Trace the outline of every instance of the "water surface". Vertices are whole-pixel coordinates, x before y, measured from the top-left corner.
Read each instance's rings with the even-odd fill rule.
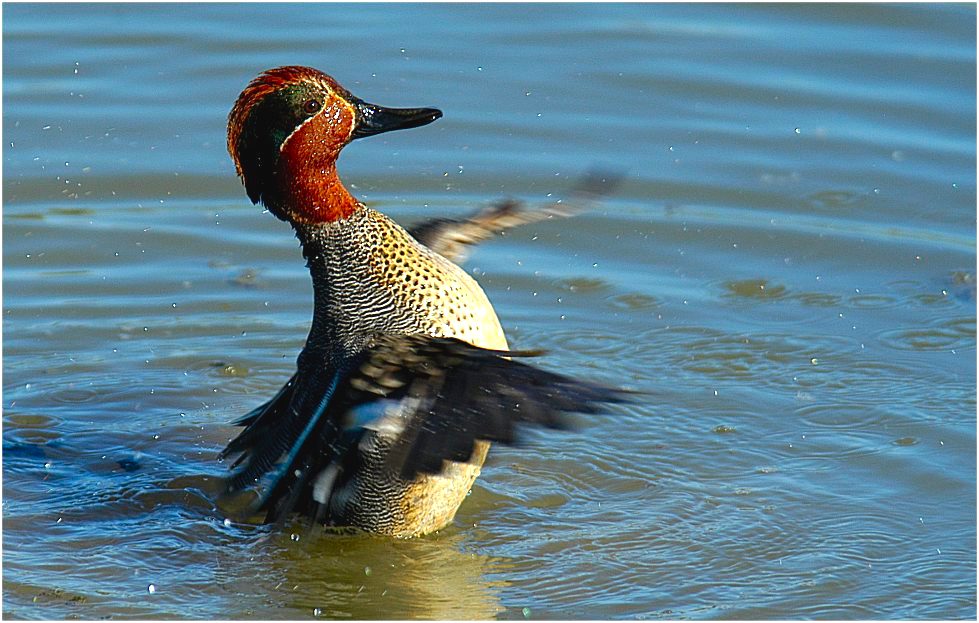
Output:
[[[9,4],[3,8],[3,615],[10,618],[974,618],[976,614],[976,19],[975,5],[45,5]],[[578,433],[534,432],[520,448],[498,448],[451,527],[413,541],[311,534],[299,520],[280,531],[227,522],[212,502],[224,466],[215,455],[235,432],[227,423],[268,398],[288,378],[308,327],[312,294],[290,227],[248,203],[224,148],[224,118],[242,86],[263,68],[295,63],[318,66],[366,100],[395,106],[438,105],[446,116],[430,127],[363,140],[345,152],[339,169],[359,197],[403,222],[468,212],[506,195],[537,203],[560,199],[592,166],[620,170],[626,179],[615,195],[586,215],[520,228],[478,248],[466,265],[488,290],[515,348],[547,348],[543,367],[647,392],[648,399],[580,421]]]

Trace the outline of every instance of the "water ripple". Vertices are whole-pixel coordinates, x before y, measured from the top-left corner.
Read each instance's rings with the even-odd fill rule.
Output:
[[[976,345],[976,317],[972,316],[942,321],[929,327],[919,327],[889,330],[880,332],[877,336],[880,342],[887,347],[897,350],[930,351],[974,350]]]

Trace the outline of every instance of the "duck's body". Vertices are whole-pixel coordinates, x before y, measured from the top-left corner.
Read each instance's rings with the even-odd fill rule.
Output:
[[[429,533],[449,524],[479,473],[491,440],[512,441],[514,423],[523,421],[557,426],[563,410],[591,411],[597,402],[617,400],[615,392],[540,370],[504,356],[511,353],[496,313],[478,283],[456,264],[422,243],[390,219],[356,201],[340,183],[334,164],[341,148],[355,137],[432,122],[442,114],[434,109],[384,109],[357,100],[326,75],[308,68],[286,67],[263,73],[242,93],[229,118],[229,149],[253,202],[262,201],[276,216],[291,222],[302,245],[314,285],[314,313],[309,338],[298,360],[298,371],[276,397],[238,422],[247,426],[223,454],[243,453],[234,465],[243,465],[228,483],[231,490],[249,487],[271,473],[260,503],[272,521],[295,509],[327,524],[358,527],[374,533],[407,536]],[[451,254],[450,237],[429,235],[433,244]]]
[[[309,368],[340,368],[363,352],[374,336],[381,334],[404,335],[418,334],[459,339],[482,348],[507,350],[507,343],[497,315],[480,286],[457,265],[422,245],[390,218],[362,205],[347,218],[334,222],[297,228],[314,284],[314,320],[303,356]],[[401,431],[368,429],[360,442],[362,464],[352,470],[353,478],[334,495],[328,515],[341,525],[352,525],[378,532],[400,535],[432,532],[450,522],[480,471],[489,444],[481,443],[467,463],[449,463],[440,474],[422,474],[410,481],[387,475],[382,466],[390,438]],[[388,405],[395,412],[400,406]]]

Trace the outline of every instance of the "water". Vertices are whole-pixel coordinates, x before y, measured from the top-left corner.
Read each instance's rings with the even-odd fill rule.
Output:
[[[11,5],[4,6],[3,127],[3,616],[11,618],[975,618],[976,612],[976,13],[973,5],[669,5]],[[289,228],[248,203],[225,151],[224,120],[241,87],[262,69],[290,62],[326,69],[361,98],[393,106],[438,105],[446,116],[430,127],[360,141],[343,155],[340,172],[361,199],[403,221],[466,212],[506,195],[537,202],[561,198],[591,166],[620,169],[627,180],[600,208],[576,218],[524,227],[478,248],[468,264],[495,303],[514,347],[549,349],[540,365],[647,392],[645,401],[580,420],[579,433],[534,432],[522,448],[498,448],[451,528],[414,541],[312,534],[298,521],[277,532],[227,521],[211,503],[224,468],[215,455],[235,432],[228,422],[270,397],[288,377],[308,326],[311,296],[306,272]]]

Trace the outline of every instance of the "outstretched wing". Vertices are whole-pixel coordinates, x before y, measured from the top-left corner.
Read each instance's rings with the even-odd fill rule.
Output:
[[[625,392],[569,378],[519,361],[536,353],[482,349],[453,338],[385,334],[376,337],[368,348],[341,369],[319,369],[312,380],[298,372],[275,398],[239,421],[247,428],[229,444],[221,456],[243,453],[232,467],[241,466],[228,481],[229,492],[252,486],[260,480],[266,485],[257,505],[259,510],[268,510],[267,521],[276,521],[290,512],[312,490],[311,480],[331,463],[342,461],[346,452],[356,450],[356,441],[370,423],[356,422],[350,414],[367,406],[397,401],[412,408],[399,410],[397,426],[384,428],[395,440],[386,459],[387,469],[408,481],[421,473],[440,473],[445,461],[466,461],[471,457],[477,440],[512,443],[518,440],[518,425],[531,424],[555,428],[567,427],[566,412],[596,413],[600,404],[624,401]]]
[[[268,480],[257,504],[257,510],[264,510],[281,498],[290,482],[295,479],[297,466],[308,461],[309,448],[318,447],[325,450],[334,445],[341,433],[332,404],[342,379],[342,373],[327,364],[312,367],[300,366],[301,370],[312,370],[312,374],[297,371],[273,399],[249,413],[235,424],[245,426],[244,430],[228,444],[218,457],[222,459],[239,454],[230,469],[237,469],[225,482],[226,493],[232,493],[253,487],[261,481]]]
[[[541,206],[531,206],[522,201],[511,199],[500,200],[464,219],[437,218],[425,221],[409,229],[409,233],[424,245],[456,263],[461,263],[468,255],[470,246],[477,244],[506,229],[555,217],[568,217],[589,208],[613,190],[620,180],[619,176],[595,171],[588,174],[574,187],[565,201],[552,203]]]
[[[350,404],[373,399],[407,399],[417,406],[408,414],[387,458],[388,468],[408,480],[420,473],[440,473],[444,461],[466,461],[471,457],[477,440],[512,444],[518,440],[518,425],[529,424],[555,428],[567,428],[567,412],[595,413],[601,403],[623,402],[627,395],[623,391],[577,380],[530,365],[519,360],[541,353],[526,351],[502,351],[479,348],[454,338],[435,338],[424,335],[385,335],[377,338],[372,348],[363,354],[360,365],[349,375]]]

